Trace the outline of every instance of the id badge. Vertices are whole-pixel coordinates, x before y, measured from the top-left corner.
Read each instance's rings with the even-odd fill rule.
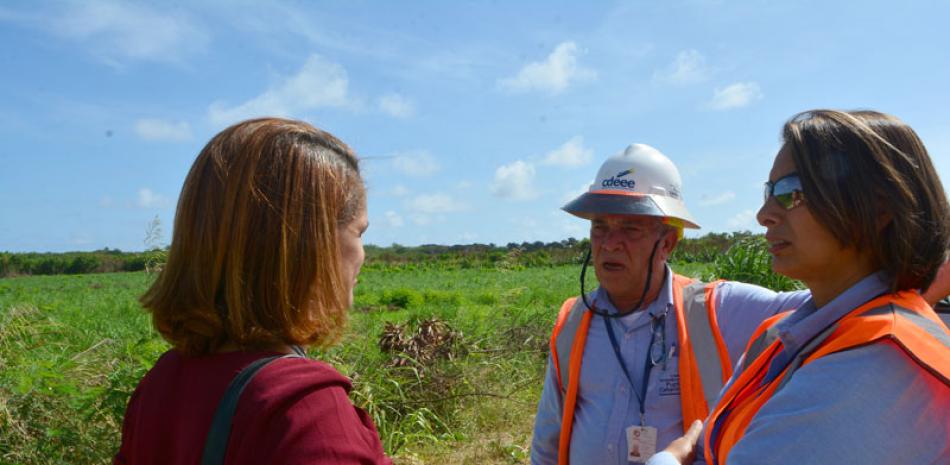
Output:
[[[657,438],[657,429],[653,427],[643,426],[631,426],[626,429],[628,452],[628,462],[644,463],[653,455],[656,453]]]

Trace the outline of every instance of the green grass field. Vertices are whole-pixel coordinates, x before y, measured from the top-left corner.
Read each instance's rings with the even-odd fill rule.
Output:
[[[562,299],[578,294],[578,265],[507,270],[484,269],[395,271],[371,269],[362,273],[343,343],[327,351],[313,351],[310,355],[328,361],[355,381],[351,399],[373,415],[388,453],[400,464],[431,463],[496,464],[527,463],[533,416],[540,393],[550,328]],[[136,302],[152,278],[142,272],[86,275],[22,277],[0,280],[0,464],[88,464],[109,462],[118,445],[125,403],[138,381],[168,346],[151,328],[149,317]],[[705,271],[702,265],[678,271],[695,276]]]

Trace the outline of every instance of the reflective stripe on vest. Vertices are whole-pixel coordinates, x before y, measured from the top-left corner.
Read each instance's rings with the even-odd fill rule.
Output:
[[[747,427],[761,407],[778,391],[788,383],[797,369],[825,355],[883,341],[893,342],[923,369],[950,387],[950,332],[917,292],[900,292],[879,297],[859,307],[820,333],[801,350],[779,376],[753,391],[754,385],[742,396],[738,395],[768,370],[772,360],[782,347],[774,325],[788,314],[777,315],[763,323],[757,331],[747,349],[742,366],[743,370],[720,400],[706,424],[704,439],[706,462],[711,465],[724,465],[731,449],[742,437]]]
[[[673,274],[673,301],[677,324],[681,405],[683,413],[684,432],[694,419],[704,419],[708,413],[708,408],[716,398],[725,380],[731,376],[730,358],[718,327],[715,304],[715,288],[720,281],[706,284]],[[556,375],[563,401],[562,425],[559,443],[559,465],[566,465],[568,461],[570,440],[584,348],[593,312],[588,311],[581,298],[570,298],[563,303],[550,340],[550,347]]]

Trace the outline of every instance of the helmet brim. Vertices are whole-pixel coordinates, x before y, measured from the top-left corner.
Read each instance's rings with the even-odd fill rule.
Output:
[[[698,229],[700,228],[682,205],[674,205],[665,198],[657,199],[654,195],[625,193],[621,194],[611,193],[585,192],[562,207],[564,211],[581,218],[591,220],[595,215],[604,214],[653,216],[664,218],[674,218],[681,221],[684,227]],[[662,207],[656,200],[664,201]]]

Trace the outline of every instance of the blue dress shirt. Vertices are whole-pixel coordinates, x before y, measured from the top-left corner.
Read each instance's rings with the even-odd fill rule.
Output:
[[[603,318],[595,315],[591,323],[584,352],[570,448],[570,464],[627,464],[626,427],[640,424],[640,404],[633,389],[640,390],[651,336],[651,317],[666,313],[663,351],[666,359],[651,370],[646,396],[645,423],[658,429],[657,449],[661,449],[683,433],[678,369],[677,324],[672,302],[672,271],[667,267],[660,295],[646,309],[614,320],[614,328],[624,361],[636,385],[632,386],[623,373],[609,340]],[[764,319],[778,312],[795,308],[810,295],[805,291],[778,293],[756,286],[725,281],[717,287],[717,319],[733,364],[737,361],[752,333]],[[561,395],[549,356],[545,381],[536,419],[531,454],[531,465],[556,465],[563,406]],[[604,290],[599,288],[589,296],[589,300],[596,300],[597,307],[611,313],[617,312]]]
[[[900,349],[890,343],[882,342],[824,356],[798,369],[787,384],[765,403],[749,424],[745,434],[732,448],[725,465],[860,464],[893,464],[950,465],[950,388],[920,368]],[[811,338],[860,305],[888,291],[886,275],[880,272],[868,276],[818,310],[810,298],[777,326],[784,348],[770,366],[770,370],[780,370],[790,357]],[[671,454],[659,453],[649,460],[648,465],[679,465]],[[695,464],[705,464],[700,446]]]

